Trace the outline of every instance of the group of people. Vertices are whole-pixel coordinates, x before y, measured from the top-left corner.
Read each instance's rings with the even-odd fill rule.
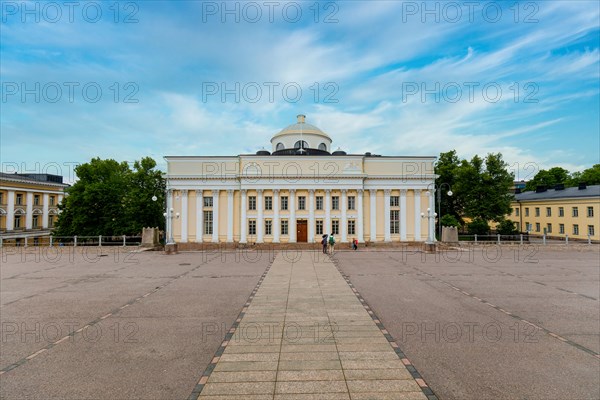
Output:
[[[333,234],[323,234],[322,239],[321,243],[323,248],[323,253],[326,254],[333,254],[336,242],[335,238]],[[355,237],[352,241],[352,246],[353,250],[357,250],[358,248],[358,241]]]

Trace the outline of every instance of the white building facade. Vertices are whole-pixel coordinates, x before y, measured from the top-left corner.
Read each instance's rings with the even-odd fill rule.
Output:
[[[334,234],[338,242],[349,242],[356,238],[360,242],[398,242],[425,241],[434,236],[434,220],[428,217],[434,210],[434,157],[383,156],[370,154],[347,154],[340,150],[332,151],[332,139],[318,128],[305,122],[305,115],[299,115],[296,123],[285,128],[271,138],[272,152],[262,150],[252,155],[224,156],[167,156],[167,237],[178,243],[319,243],[323,234]]]

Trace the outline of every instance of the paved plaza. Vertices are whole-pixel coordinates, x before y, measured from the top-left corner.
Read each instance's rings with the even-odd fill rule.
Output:
[[[422,253],[415,249],[384,249],[362,248],[356,252],[343,249],[331,257],[309,251],[215,251],[180,253],[176,255],[111,248],[2,249],[1,282],[0,398],[7,399],[257,399],[595,399],[600,398],[600,321],[599,312],[600,284],[598,247],[560,248],[479,246],[475,248],[436,254]]]

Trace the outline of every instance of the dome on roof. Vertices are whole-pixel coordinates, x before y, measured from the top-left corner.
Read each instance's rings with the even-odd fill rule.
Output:
[[[271,142],[273,148],[273,152],[285,149],[302,148],[310,148],[319,149],[323,151],[329,151],[332,141],[330,137],[319,128],[311,124],[305,122],[306,116],[302,114],[298,114],[296,123],[286,127],[272,137]]]

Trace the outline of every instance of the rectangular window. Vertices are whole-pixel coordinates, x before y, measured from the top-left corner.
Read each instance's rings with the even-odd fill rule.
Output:
[[[33,215],[32,218],[32,222],[33,228],[38,228],[39,226],[39,215]]]
[[[339,210],[339,196],[332,196],[332,209],[335,210]]]
[[[551,217],[552,213],[551,212],[551,207],[546,207],[546,215],[547,217]]]
[[[40,204],[40,195],[34,195],[34,204],[35,206],[39,206]]]
[[[339,235],[339,220],[332,220],[332,225],[331,234],[335,235]]]
[[[251,210],[256,210],[256,196],[249,196],[248,199],[248,209]]]
[[[306,197],[304,196],[299,196],[298,199],[298,209],[301,210],[305,210],[306,208]]]
[[[525,209],[525,216],[528,217],[529,215],[529,209],[527,206]]]
[[[572,207],[572,216],[574,217],[578,217],[578,207]]]
[[[54,220],[53,215],[49,215],[48,218],[48,227],[51,228],[54,226]]]
[[[323,196],[316,196],[316,210],[323,210]]]
[[[559,224],[559,233],[561,234],[565,234],[565,228],[564,224],[560,223],[562,224]]]
[[[208,235],[212,235],[213,233],[213,212],[211,211],[204,211],[204,234]]]
[[[552,225],[553,224],[549,223],[547,225],[547,233],[552,233]]]
[[[540,232],[541,228],[540,223],[536,223],[536,232]]]
[[[213,207],[213,197],[203,197],[204,207]]]
[[[265,235],[272,235],[272,221],[270,220],[265,220]]]
[[[288,197],[286,196],[282,196],[280,200],[281,202],[281,210],[288,210]]]
[[[250,236],[256,235],[256,220],[252,219],[250,220],[248,220],[248,235],[252,235]]]
[[[50,204],[50,206],[54,206],[55,204],[55,198],[54,196],[50,196],[49,198]]]
[[[573,227],[573,234],[575,235],[579,235],[579,228],[578,224],[574,224]]]
[[[0,192],[0,205],[3,205],[4,203],[4,193]]]
[[[282,219],[281,222],[281,234],[284,235],[288,235],[288,220],[286,219]]]
[[[20,215],[15,215],[14,218],[14,228],[20,228],[21,226],[21,222],[22,216]]]
[[[515,222],[515,226],[517,230],[517,231],[521,231],[520,227],[520,223],[519,222]]]
[[[265,210],[272,210],[272,196],[265,196]]]
[[[355,221],[353,220],[348,220],[348,235],[355,235]]]
[[[16,193],[16,205],[23,205],[23,194],[18,193],[17,195]]]
[[[540,209],[539,207],[535,207],[535,215],[536,217],[540,217]]]
[[[527,222],[525,222],[526,230],[528,232],[530,232],[532,230],[532,226],[531,223]]]
[[[323,220],[316,220],[316,234],[318,235],[322,235],[324,234],[323,229]]]
[[[390,210],[390,233],[393,234],[398,234],[399,232],[399,210]]]
[[[390,206],[393,207],[398,207],[399,205],[399,196],[391,196],[390,199]]]
[[[588,225],[588,235],[593,236],[594,236],[595,232],[594,227],[593,225]]]
[[[564,207],[559,207],[558,214],[559,212],[558,216],[560,217],[564,217]]]
[[[355,210],[355,196],[349,196],[348,199],[348,210]]]
[[[588,206],[587,209],[587,217],[593,217],[594,215],[594,211],[592,206]]]
[[[515,209],[515,216],[517,216],[518,218],[519,214],[519,208],[515,208],[514,211]]]

